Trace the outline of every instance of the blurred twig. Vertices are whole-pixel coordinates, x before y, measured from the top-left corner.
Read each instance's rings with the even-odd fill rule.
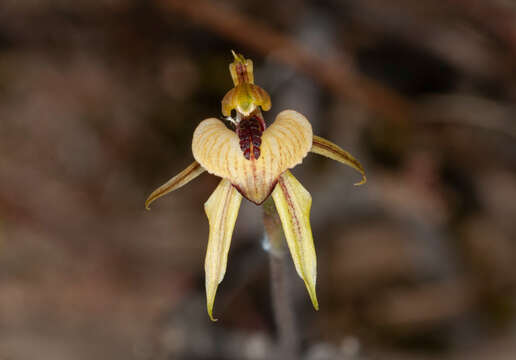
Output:
[[[380,115],[397,122],[408,122],[411,112],[411,104],[399,94],[391,89],[387,88],[371,79],[357,73],[338,57],[330,59],[322,58],[311,52],[294,40],[241,13],[212,1],[200,0],[158,0],[164,9],[176,13],[208,28],[216,33],[244,46],[251,48],[264,56],[269,55],[278,61],[309,75],[336,95],[353,100]]]
[[[516,115],[515,109],[497,102],[479,97],[456,94],[438,95],[429,96],[419,103],[415,109],[415,113],[419,122],[424,123],[447,123],[487,130],[507,136],[512,140],[516,140],[516,125],[513,120]]]
[[[516,61],[516,13],[510,11],[509,6],[504,7],[500,4],[493,1],[477,0],[452,0],[451,3],[462,12],[466,13],[470,18],[483,27],[492,35],[499,39],[508,49],[512,56],[512,62]]]

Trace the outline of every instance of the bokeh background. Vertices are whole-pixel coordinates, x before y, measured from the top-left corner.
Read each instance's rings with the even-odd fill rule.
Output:
[[[262,248],[261,209],[244,201],[235,229],[226,277],[217,295],[215,314],[221,320],[213,325],[206,316],[203,283],[203,261],[209,229],[202,207],[219,180],[207,174],[156,203],[150,212],[143,210],[146,195],[192,162],[191,133],[202,119],[220,115],[220,99],[233,86],[227,69],[232,48],[255,60],[256,82],[271,93],[273,107],[265,116],[269,123],[281,109],[297,109],[309,118],[316,133],[337,143],[361,160],[370,179],[364,187],[351,186],[360,177],[351,169],[312,154],[293,172],[313,195],[312,222],[319,262],[318,289],[321,311],[313,312],[301,280],[292,273],[290,282],[304,359],[516,359],[516,107],[516,4],[511,0],[322,0],[218,0],[96,0],[2,0],[0,7],[0,360],[49,359],[269,359],[276,333],[270,301],[267,253]]]

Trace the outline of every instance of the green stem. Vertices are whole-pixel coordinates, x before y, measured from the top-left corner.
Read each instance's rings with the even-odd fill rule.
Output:
[[[292,304],[291,293],[289,287],[287,267],[286,266],[287,253],[280,219],[275,207],[273,200],[269,197],[263,204],[263,219],[265,231],[269,245],[269,256],[272,304],[278,336],[278,359],[294,360],[298,358],[299,348],[299,338],[295,323],[295,319]]]

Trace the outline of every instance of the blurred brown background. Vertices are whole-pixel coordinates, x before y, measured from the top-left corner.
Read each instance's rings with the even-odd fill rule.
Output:
[[[209,228],[202,207],[219,180],[206,174],[160,201],[147,213],[143,204],[148,193],[192,162],[190,144],[193,130],[202,119],[220,115],[220,100],[232,84],[227,68],[232,48],[255,60],[256,82],[270,92],[274,106],[265,118],[270,122],[279,111],[291,107],[307,115],[316,133],[338,143],[362,161],[370,181],[364,187],[352,187],[359,175],[337,163],[310,154],[294,173],[313,195],[312,222],[319,262],[318,289],[321,311],[313,312],[301,281],[292,273],[292,288],[305,359],[516,359],[516,107],[516,4],[511,0],[341,0],[226,1],[134,0],[3,0],[0,5],[0,359],[267,359],[275,334],[270,304],[267,254],[263,251],[260,209],[244,201],[235,229],[226,277],[218,293],[214,311],[220,322],[210,324],[205,310],[202,266]]]

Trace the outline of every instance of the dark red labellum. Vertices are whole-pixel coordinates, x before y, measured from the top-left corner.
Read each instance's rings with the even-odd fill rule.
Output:
[[[256,161],[260,156],[261,137],[264,131],[263,122],[259,117],[255,115],[250,115],[252,116],[242,118],[235,129],[240,140],[240,147],[243,153],[244,157],[248,160],[250,160],[252,155]]]

